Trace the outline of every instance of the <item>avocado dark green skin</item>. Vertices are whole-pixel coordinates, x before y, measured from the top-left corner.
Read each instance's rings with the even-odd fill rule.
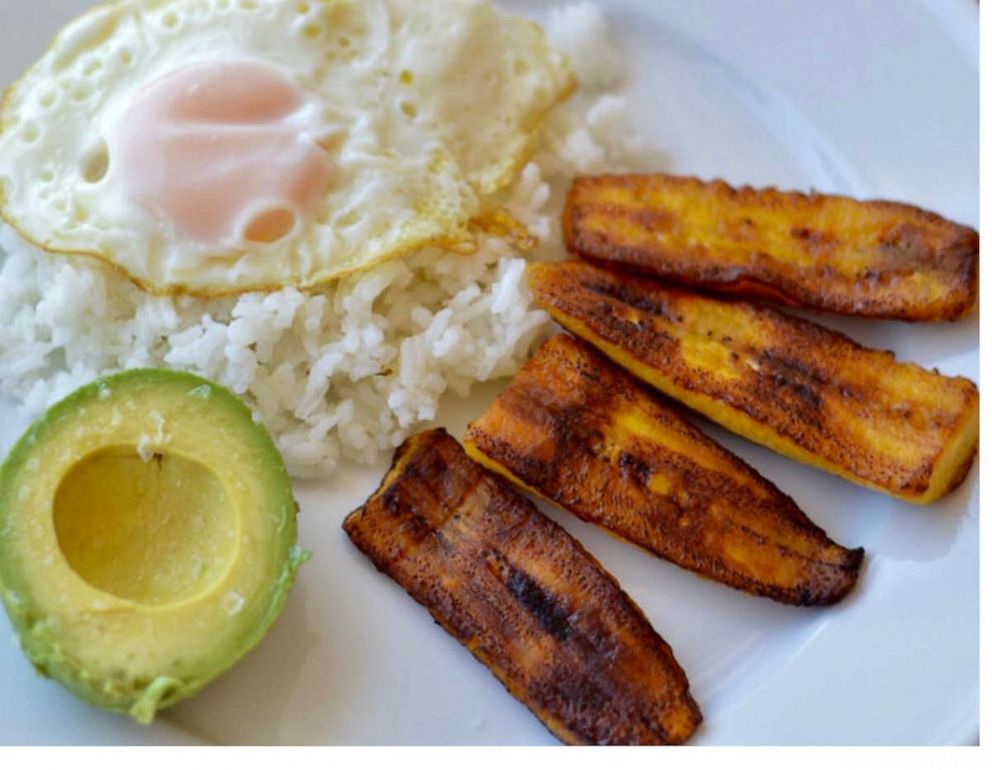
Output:
[[[161,369],[134,369],[99,378],[70,394],[33,422],[9,452],[0,469],[0,594],[23,651],[40,674],[56,679],[74,694],[97,707],[130,714],[138,723],[150,723],[157,712],[193,694],[236,663],[262,639],[280,613],[299,567],[310,555],[297,546],[297,506],[283,461],[264,425],[254,420],[248,407],[227,389],[194,374]],[[74,415],[103,400],[106,393],[126,393],[137,387],[153,393],[157,387],[183,390],[188,396],[203,399],[243,434],[260,459],[256,472],[264,475],[265,487],[274,504],[265,510],[278,513],[279,523],[275,537],[278,567],[258,589],[265,593],[251,624],[232,645],[205,662],[198,671],[179,673],[164,671],[154,676],[132,677],[121,666],[111,665],[113,676],[81,666],[71,646],[64,643],[59,630],[44,610],[32,603],[30,586],[26,586],[10,553],[9,533],[17,492],[32,480],[31,462],[61,424],[75,419]]]

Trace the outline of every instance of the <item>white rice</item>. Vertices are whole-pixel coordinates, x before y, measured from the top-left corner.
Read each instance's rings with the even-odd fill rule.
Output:
[[[573,5],[550,8],[548,35],[553,46],[570,58],[573,70],[581,83],[588,88],[596,89],[617,87],[623,76],[623,66],[621,54],[616,48],[603,42],[608,40],[610,32],[607,18],[597,6],[589,1]]]
[[[245,398],[272,434],[292,474],[300,478],[331,474],[340,459],[372,463],[435,415],[440,398],[447,390],[465,396],[474,383],[513,374],[548,327],[548,317],[533,306],[524,278],[525,261],[508,241],[490,237],[472,257],[430,249],[383,265],[313,293],[290,289],[209,300],[153,297],[95,261],[50,255],[23,241],[12,228],[3,225],[0,234],[0,330],[0,392],[18,399],[32,416],[98,375],[132,367],[163,367],[191,371],[226,385]],[[587,3],[553,10],[549,37],[572,57],[582,85],[578,94],[548,117],[539,151],[507,198],[506,207],[542,242],[529,258],[551,259],[563,257],[558,226],[561,198],[572,175],[625,168],[641,149],[631,143],[624,99],[604,89],[619,82],[617,59],[607,39],[605,19],[595,6]]]

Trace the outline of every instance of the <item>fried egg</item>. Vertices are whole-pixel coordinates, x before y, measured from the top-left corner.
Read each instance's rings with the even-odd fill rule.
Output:
[[[498,221],[497,198],[526,162],[544,114],[571,91],[573,78],[566,62],[549,48],[538,25],[500,12],[481,0],[121,0],[97,7],[62,30],[43,57],[7,93],[0,118],[0,212],[23,236],[49,251],[100,257],[152,292],[215,295],[290,285],[305,288],[425,246],[472,249],[477,222]]]

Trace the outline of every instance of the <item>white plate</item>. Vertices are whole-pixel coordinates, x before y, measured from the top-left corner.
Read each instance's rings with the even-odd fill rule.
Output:
[[[644,2],[606,2],[632,67],[631,104],[675,172],[910,201],[974,226],[978,219],[978,9],[971,0],[937,1],[793,3],[728,0]],[[966,743],[978,740],[978,468],[957,492],[936,506],[918,508],[871,493],[707,428],[788,493],[841,544],[864,546],[869,554],[858,590],[837,608],[808,610],[787,607],[699,579],[558,512],[550,511],[613,572],[676,651],[706,718],[694,743]],[[525,743],[554,742],[538,721],[394,584],[381,575],[347,542],[339,522],[371,490],[386,465],[373,469],[345,469],[325,484],[299,484],[301,543],[314,552],[276,627],[260,647],[215,684],[147,729],[80,704],[57,685],[34,676],[0,620],[0,743]],[[978,321],[928,326],[824,319],[856,339],[945,372],[978,378]],[[9,81],[41,51],[46,39],[87,2],[0,0],[0,82]],[[443,423],[458,436],[467,420],[479,415],[499,387],[493,384],[445,407]],[[11,442],[21,422],[11,405],[0,406],[0,450]],[[540,16],[545,3],[512,2],[511,7]]]

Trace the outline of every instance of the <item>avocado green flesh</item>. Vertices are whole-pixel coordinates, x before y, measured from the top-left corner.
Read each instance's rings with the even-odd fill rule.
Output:
[[[283,462],[266,431],[252,419],[250,411],[227,390],[193,375],[163,370],[130,370],[89,384],[54,406],[28,429],[0,467],[0,593],[23,649],[37,669],[96,706],[129,713],[140,722],[149,723],[157,711],[194,693],[235,662],[262,638],[279,613],[305,554],[296,545],[296,506]]]

